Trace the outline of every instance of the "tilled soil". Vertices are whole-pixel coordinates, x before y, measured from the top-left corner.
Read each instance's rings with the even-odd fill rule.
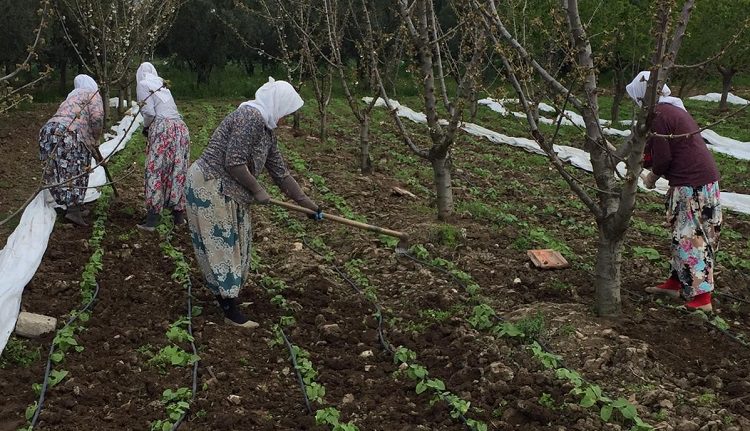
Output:
[[[602,387],[608,396],[629,398],[645,421],[666,430],[750,430],[746,395],[750,392],[750,351],[700,320],[640,296],[641,290],[664,274],[661,264],[627,252],[623,265],[624,315],[615,319],[599,319],[592,313],[592,246],[596,241],[571,225],[591,225],[586,211],[569,205],[570,196],[545,164],[536,162],[519,171],[515,166],[529,161],[517,151],[460,137],[455,192],[459,205],[479,200],[469,188],[496,189],[480,199],[527,223],[490,221],[479,212],[459,211],[453,221],[458,237],[446,242],[444,225],[432,221],[431,196],[397,178],[411,176],[428,189],[432,187],[423,162],[405,163],[393,159],[390,151],[405,152],[396,141],[382,139],[374,147],[377,172],[369,177],[352,173],[357,161],[355,134],[332,133],[337,152],[306,136],[295,138],[283,128],[279,140],[304,157],[310,170],[325,177],[329,188],[372,223],[410,232],[413,243],[423,243],[432,256],[452,260],[481,286],[481,294],[505,319],[519,322],[534,317],[544,322],[537,336],[563,358],[565,365]],[[273,328],[282,314],[259,283],[263,274],[281,279],[290,287],[283,293],[294,309],[295,324],[286,330],[291,341],[309,352],[320,382],[327,388],[323,406],[333,406],[362,430],[464,430],[443,402],[432,402],[430,393],[416,394],[414,386],[379,343],[373,305],[331,270],[331,264],[309,250],[263,207],[253,213],[255,249],[263,265],[240,294],[248,315],[262,325],[253,332],[227,326],[199,275],[186,229],[176,230],[173,242],[191,262],[194,304],[203,309],[192,321],[200,358],[196,398],[183,429],[319,430],[308,411],[285,346],[276,344]],[[310,237],[319,236],[334,252],[337,265],[359,258],[363,275],[382,306],[386,338],[395,346],[404,345],[415,352],[432,377],[445,381],[446,389],[472,403],[466,417],[485,421],[492,430],[629,430],[629,424],[620,418],[604,425],[597,409],[585,409],[568,393],[571,388],[542,367],[522,342],[476,330],[468,323],[474,304],[461,285],[441,271],[396,256],[371,234],[301,219]],[[133,176],[121,188],[124,196],[110,208],[100,295],[86,330],[77,335],[84,352],[69,354],[63,365],[70,375],[49,393],[38,429],[148,429],[150,422],[167,417],[160,400],[163,390],[192,386],[191,368],[154,366],[146,353],[170,344],[165,335],[170,324],[186,313],[187,291],[169,278],[175,267],[160,249],[161,237],[135,230],[141,207],[140,177]],[[90,232],[57,225],[40,270],[24,293],[23,308],[61,317],[80,304],[77,286],[82,268],[91,252],[84,243]],[[22,427],[24,408],[35,400],[30,383],[41,382],[45,354],[29,368],[10,366],[0,372],[0,430]],[[571,269],[544,273],[529,266],[524,248],[540,237],[534,228],[541,227],[570,248]],[[735,334],[750,334],[747,305],[719,298],[717,309]],[[747,275],[735,267],[721,266],[719,289],[748,300]],[[628,246],[652,247],[666,256],[667,239],[632,229]],[[727,226],[746,239],[750,233],[747,218],[727,214]],[[661,223],[661,214],[645,205],[636,215],[652,226]],[[303,173],[294,174],[315,200],[332,209]],[[721,245],[729,255],[747,259],[741,241],[726,241]],[[417,199],[391,195],[393,185],[413,190]],[[347,131],[352,122],[333,115],[331,121]],[[32,341],[46,353],[52,336]],[[638,197],[655,208],[660,199],[647,195]],[[393,133],[386,122],[373,135]],[[527,187],[508,186],[513,179]],[[493,173],[484,177],[476,167]]]

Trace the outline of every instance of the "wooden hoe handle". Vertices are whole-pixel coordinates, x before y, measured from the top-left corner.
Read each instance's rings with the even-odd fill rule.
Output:
[[[398,238],[404,240],[408,240],[408,235],[402,232],[391,230],[345,218],[325,213],[324,214],[324,219],[334,221],[346,225]],[[286,202],[274,199],[270,199],[270,202],[278,206],[291,210],[311,215],[316,213],[313,210]]]

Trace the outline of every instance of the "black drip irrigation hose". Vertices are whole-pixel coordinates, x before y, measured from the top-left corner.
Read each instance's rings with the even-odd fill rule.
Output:
[[[187,308],[188,332],[190,336],[190,343],[193,354],[197,357],[197,349],[194,341],[192,319],[192,283],[189,274],[187,277]],[[192,387],[190,405],[194,402],[196,395],[198,378],[199,360],[196,360],[193,365],[192,376]],[[171,431],[176,431],[186,418],[189,410],[185,410],[171,428]],[[171,245],[171,239],[174,228],[171,228],[166,237],[167,244]]]
[[[346,272],[341,269],[338,265],[331,264],[332,269],[353,288],[356,292],[365,297],[368,302],[376,309],[378,325],[377,329],[379,342],[384,349],[393,354],[395,350],[385,337],[383,327],[383,317],[382,308],[380,304],[368,297],[360,287],[350,278]],[[311,245],[305,236],[302,240],[305,246],[313,252],[320,256],[324,256],[324,254]]]
[[[54,340],[50,347],[43,381],[34,415],[31,420],[30,427],[32,430],[37,424],[44,402],[50,374],[51,370],[51,359],[55,347]],[[95,291],[90,301],[81,309],[72,316],[61,329],[56,332],[56,334],[68,327],[78,319],[81,313],[87,312],[93,305],[98,295],[100,288],[98,282],[95,282]]]
[[[467,285],[453,273],[438,265],[426,261],[412,255],[411,253],[406,252],[404,253],[399,253],[398,256],[407,258],[421,265],[433,268],[449,276],[465,291],[467,290]],[[557,354],[551,349],[547,343],[535,337],[529,337],[530,340],[535,342],[547,353],[554,355],[558,358],[558,362],[562,367],[567,368],[565,363],[561,356]],[[495,314],[494,316],[495,320],[501,323],[508,322],[499,315]]]
[[[719,292],[714,291],[713,294],[722,297],[728,298],[735,301],[740,302],[747,304],[750,304],[750,300],[743,298],[730,294]]]
[[[381,305],[367,296],[354,280],[351,279],[346,272],[342,270],[335,264],[330,264],[334,271],[352,287],[356,292],[365,297],[368,302],[375,307],[377,313],[378,323],[378,338],[381,345],[386,351],[392,354],[395,353],[395,349],[393,349],[392,345],[385,337],[383,329],[383,315]],[[321,256],[325,255],[308,242],[307,238],[303,236],[302,239],[304,245],[313,252]],[[473,429],[469,426],[467,418],[461,413],[459,413],[459,417],[468,430],[472,431]]]
[[[313,412],[309,399],[306,392],[306,387],[303,379],[297,365],[296,356],[290,341],[289,340],[283,329],[279,325],[279,330],[290,354],[291,361],[293,365],[296,375],[302,391],[305,402],[305,404],[309,414],[312,414]]]
[[[736,343],[746,348],[750,348],[750,343],[728,330],[724,329],[712,324],[708,321],[704,321],[704,325],[709,329],[715,329]],[[636,298],[637,302],[642,303],[651,302],[648,296],[625,289],[621,289],[631,296]],[[663,308],[676,310],[686,315],[692,315],[693,312],[685,308],[675,307],[668,307],[663,305],[659,305]]]

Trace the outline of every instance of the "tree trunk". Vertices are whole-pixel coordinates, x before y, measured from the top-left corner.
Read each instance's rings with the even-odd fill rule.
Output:
[[[301,118],[301,114],[299,110],[297,110],[293,115],[293,125],[292,129],[294,137],[295,136],[300,136],[301,132],[300,130]]]
[[[614,90],[614,97],[613,104],[611,110],[611,122],[613,128],[615,124],[619,119],[620,105],[623,99],[626,92],[624,72],[622,68],[618,67],[615,69]]]
[[[363,119],[360,123],[360,146],[361,150],[360,161],[361,174],[368,174],[372,173],[372,161],[370,155],[369,125],[370,120],[369,115],[364,115]]]
[[[532,101],[530,105],[531,105],[532,115],[533,118],[535,123],[539,123],[540,114],[539,103],[534,101]],[[560,113],[561,116],[564,113]]]
[[[130,106],[133,99],[132,98],[132,86],[130,85],[128,85],[126,91],[127,107],[129,107]]]
[[[100,94],[102,98],[103,102],[104,110],[104,130],[108,130],[109,126],[111,122],[111,110],[109,102],[109,86],[107,84],[100,86]]]
[[[63,96],[67,95],[68,91],[67,84],[67,59],[58,61],[58,68],[60,72],[59,89],[60,95]]]
[[[722,94],[719,107],[720,111],[728,111],[728,105],[727,101],[729,92],[731,88],[731,82],[734,75],[737,71],[732,67],[723,67],[719,66],[718,69],[722,76]]]
[[[212,66],[199,66],[197,69],[197,82],[198,86],[205,85],[209,84],[210,77],[212,70]]]
[[[447,221],[453,212],[453,201],[451,179],[451,163],[449,158],[445,157],[432,159],[431,162],[433,169],[437,197],[438,219],[442,221]]]
[[[608,238],[606,233],[600,231],[599,241],[596,259],[595,278],[594,282],[596,301],[596,311],[599,316],[612,316],[619,315],[621,311],[621,298],[620,294],[621,280],[622,240],[616,240]]]
[[[475,91],[473,91],[471,95],[470,104],[470,122],[475,122],[476,120],[477,113],[478,109],[478,102]]]
[[[327,110],[325,106],[321,104],[319,107],[319,112],[320,116],[319,123],[319,137],[322,143],[327,140]]]
[[[121,86],[118,91],[118,114],[120,117],[124,115],[126,108],[125,93],[125,89]]]

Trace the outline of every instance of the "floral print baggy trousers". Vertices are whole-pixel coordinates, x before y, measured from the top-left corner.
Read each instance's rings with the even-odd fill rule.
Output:
[[[222,194],[220,179],[205,179],[203,172],[197,163],[193,163],[188,172],[186,187],[187,216],[191,237],[197,260],[210,290],[216,295],[226,298],[236,298],[249,273],[251,260],[252,239],[251,215],[247,204],[241,204]]]
[[[160,213],[165,207],[182,212],[185,208],[185,183],[186,173],[189,161],[189,151],[190,139],[188,130],[184,122],[178,119],[165,119],[157,117],[149,127],[148,146],[145,168],[145,202],[148,212]]]
[[[720,202],[720,193],[718,181],[699,187],[680,186],[670,188],[666,200],[667,220],[672,228],[671,252],[672,250],[671,266],[674,274],[676,273],[682,286],[682,295],[686,300],[701,294],[714,291],[714,277],[715,255],[719,246],[719,236],[722,220],[722,210]]]

